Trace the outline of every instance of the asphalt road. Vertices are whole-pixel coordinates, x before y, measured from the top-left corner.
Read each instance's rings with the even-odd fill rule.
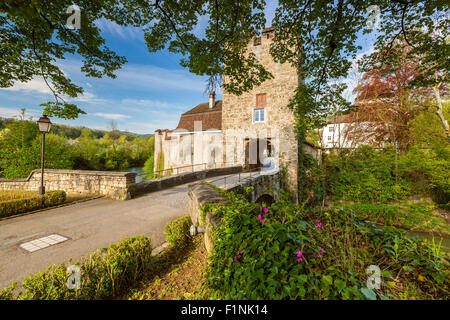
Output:
[[[28,276],[44,270],[50,265],[65,263],[71,258],[75,261],[82,257],[87,257],[91,252],[127,237],[135,235],[151,236],[153,248],[157,247],[165,242],[164,227],[169,221],[188,213],[188,207],[189,199],[187,194],[188,183],[168,189],[156,192],[127,201],[119,201],[102,198],[43,211],[0,221],[0,290],[15,281],[20,281]],[[32,252],[28,252],[21,248],[20,244],[53,234],[58,234],[70,240]],[[224,179],[215,178],[207,179],[220,187],[224,187]],[[235,177],[229,176],[227,180],[227,186],[238,182],[238,175]]]

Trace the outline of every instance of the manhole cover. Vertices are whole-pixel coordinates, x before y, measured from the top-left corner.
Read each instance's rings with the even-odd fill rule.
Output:
[[[20,244],[21,248],[28,252],[33,252],[53,245],[69,240],[69,238],[57,234],[53,234],[48,236],[47,236],[37,239]]]

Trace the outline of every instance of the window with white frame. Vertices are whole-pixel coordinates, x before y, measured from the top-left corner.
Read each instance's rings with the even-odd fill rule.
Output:
[[[255,109],[254,112],[254,122],[264,122],[265,120],[264,109]]]
[[[334,131],[334,127],[329,127],[329,132],[333,132]]]
[[[331,141],[332,140],[332,136],[328,136],[328,141]]]

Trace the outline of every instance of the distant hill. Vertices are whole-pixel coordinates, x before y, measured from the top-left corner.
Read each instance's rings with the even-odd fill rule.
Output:
[[[52,127],[51,132],[57,134],[65,136],[70,139],[74,139],[78,138],[81,134],[83,130],[90,130],[96,138],[102,138],[108,131],[104,130],[94,129],[82,126],[71,126],[60,124],[53,124]],[[8,118],[0,117],[0,128],[3,128],[7,124],[12,122],[19,121],[19,120],[12,118]],[[138,136],[143,137],[153,136],[155,134],[139,134],[127,131],[122,131],[118,130],[121,134]],[[24,121],[29,121],[28,119]]]

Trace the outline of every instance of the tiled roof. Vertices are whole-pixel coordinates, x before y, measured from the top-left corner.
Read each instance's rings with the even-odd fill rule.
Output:
[[[189,132],[194,131],[194,121],[202,121],[202,129],[203,131],[212,129],[221,130],[222,126],[222,101],[220,100],[216,101],[214,107],[210,109],[209,107],[209,103],[202,103],[198,105],[192,109],[182,114],[177,127],[176,130],[185,130]]]
[[[201,103],[192,109],[182,114],[183,115],[193,114],[206,112],[221,111],[222,109],[222,100],[218,100],[220,101],[216,101],[214,106],[212,107],[214,108],[209,109],[209,102]]]

